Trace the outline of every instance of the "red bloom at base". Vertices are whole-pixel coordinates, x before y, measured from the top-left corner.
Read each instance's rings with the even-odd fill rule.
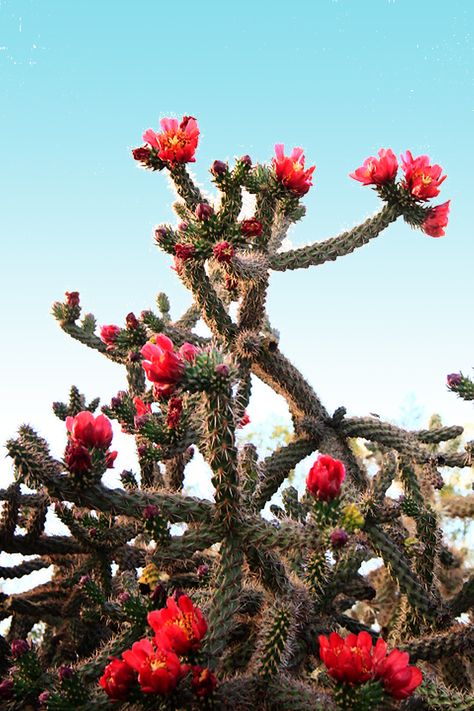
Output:
[[[175,118],[165,118],[161,119],[160,124],[163,132],[157,133],[149,128],[143,135],[143,140],[158,151],[158,155],[160,159],[171,164],[176,163],[195,162],[195,152],[198,144],[199,136],[199,129],[196,120],[192,117],[184,116],[180,123]]]
[[[131,687],[134,683],[136,679],[136,675],[133,669],[126,662],[113,658],[109,665],[105,669],[103,674],[99,681],[100,686],[102,687],[110,698],[117,700],[123,700],[127,698]]]
[[[444,203],[430,209],[421,227],[422,231],[426,234],[433,237],[441,237],[445,235],[444,229],[448,223],[448,216],[450,207],[450,200]]]
[[[181,676],[181,666],[180,661],[176,654],[165,649],[157,648],[149,639],[143,639],[132,644],[132,649],[123,652],[122,657],[127,664],[138,673],[138,680],[142,692],[148,694],[156,693],[161,694],[167,694],[174,690]]]
[[[89,411],[83,411],[78,413],[75,417],[66,417],[66,428],[72,439],[88,448],[94,448],[106,450],[110,446],[113,436],[111,423],[109,419],[103,414],[96,417]]]
[[[437,196],[440,192],[439,187],[447,176],[441,176],[442,170],[441,165],[430,165],[430,157],[423,155],[414,158],[408,149],[405,154],[401,156],[402,167],[405,174],[405,180],[402,186],[416,199],[424,201]]]
[[[371,156],[364,161],[363,165],[348,175],[352,178],[360,182],[364,185],[382,185],[388,182],[393,181],[397,173],[398,165],[397,158],[391,149],[379,149],[378,154],[379,158]]]
[[[400,700],[405,699],[410,696],[417,687],[422,683],[423,677],[421,670],[414,666],[409,666],[409,654],[396,649],[392,650],[386,657],[386,644],[383,640],[379,639],[375,648],[378,658],[374,654],[375,674],[375,678],[380,680],[383,685],[386,692],[394,698]]]
[[[394,649],[387,655],[387,645],[383,639],[379,638],[374,646],[370,634],[364,631],[356,635],[351,633],[344,639],[338,634],[334,632],[330,634],[329,639],[324,636],[319,636],[319,654],[330,675],[338,681],[352,685],[362,684],[370,680],[379,680],[388,694],[399,700],[407,698],[421,684],[423,677],[422,672],[416,667],[408,665],[409,657],[408,653]]]
[[[296,195],[300,197],[307,193],[312,185],[312,175],[315,169],[315,165],[305,170],[305,159],[303,149],[298,147],[293,149],[290,157],[284,155],[284,144],[275,144],[275,150],[276,157],[272,159],[273,166],[275,170],[277,180]]]
[[[322,501],[329,501],[334,499],[339,496],[342,483],[345,477],[345,469],[344,464],[328,455],[320,455],[309,471],[306,482],[307,487],[312,496]]]
[[[156,633],[155,639],[160,646],[169,645],[173,651],[179,654],[186,654],[190,651],[198,649],[207,629],[207,624],[199,608],[195,607],[189,597],[182,594],[177,601],[173,598],[168,598],[166,608],[150,612],[147,617],[148,623]]]

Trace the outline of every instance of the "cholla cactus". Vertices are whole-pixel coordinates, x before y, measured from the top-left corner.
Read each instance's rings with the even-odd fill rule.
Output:
[[[264,309],[270,272],[306,268],[337,259],[368,243],[399,217],[435,238],[444,234],[449,203],[429,206],[444,179],[441,168],[408,152],[402,158],[403,178],[397,182],[398,162],[392,150],[381,150],[353,173],[351,177],[375,189],[384,203],[380,211],[357,227],[325,241],[285,252],[280,248],[290,226],[305,215],[301,199],[311,187],[314,167],[307,168],[300,147],[288,155],[280,144],[270,165],[254,165],[246,155],[232,165],[216,160],[210,170],[221,199],[212,206],[192,180],[184,164],[193,161],[200,133],[194,117],[161,120],[162,132],[147,131],[133,158],[152,171],[167,170],[180,198],[175,205],[178,226],[162,225],[154,231],[157,245],[174,257],[175,272],[193,296],[193,305],[174,321],[166,295],[158,295],[158,310],[126,315],[124,326],[105,325],[97,336],[94,315],[81,316],[80,294],[68,291],[64,302],[55,303],[52,310],[63,331],[125,368],[127,384],[100,413],[73,387],[67,403],[54,402],[54,413],[65,422],[65,452],[61,462],[51,456],[47,442],[26,424],[7,445],[16,473],[15,483],[2,492],[0,533],[3,551],[25,555],[23,563],[0,571],[3,578],[17,578],[51,566],[51,581],[25,592],[2,597],[2,617],[11,617],[10,631],[0,647],[3,679],[0,692],[4,709],[255,709],[312,711],[338,709],[473,709],[471,684],[473,580],[459,555],[445,545],[440,527],[438,490],[444,485],[439,467],[469,467],[471,451],[440,449],[440,443],[456,440],[463,428],[438,426],[428,430],[406,431],[373,417],[346,417],[343,406],[330,414],[306,379],[279,349],[278,336]],[[293,439],[262,460],[252,444],[237,445],[236,431],[246,424],[253,377],[259,378],[287,400],[293,423]],[[111,418],[136,441],[140,472],[122,471],[122,488],[108,489],[100,479],[115,464]],[[184,473],[195,448],[203,454],[212,472],[213,501],[183,494]],[[304,495],[284,483],[296,465],[311,455]],[[370,473],[353,446],[355,437],[371,442],[378,471]],[[44,530],[47,511],[52,508],[72,535],[47,535]],[[472,516],[472,501],[444,501],[444,514]],[[241,220],[243,190],[255,196],[255,215]],[[270,521],[261,511],[283,485],[282,506],[272,505],[276,518]],[[379,556],[384,566],[364,574],[361,564]],[[395,480],[405,491],[397,501],[385,494]],[[202,318],[212,335],[204,339],[193,330]],[[38,621],[43,623],[43,633],[33,641],[27,636]],[[236,318],[228,307],[238,302]]]

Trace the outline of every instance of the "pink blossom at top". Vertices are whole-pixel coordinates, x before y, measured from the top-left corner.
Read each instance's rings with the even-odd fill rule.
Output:
[[[303,149],[298,147],[294,148],[290,157],[284,155],[284,144],[275,144],[275,156],[272,160],[277,179],[281,183],[296,195],[300,197],[307,193],[312,185],[312,175],[316,166],[305,169],[305,158]]]
[[[110,446],[113,436],[111,422],[106,416],[102,414],[96,417],[89,411],[81,411],[74,417],[66,417],[66,428],[72,439],[88,448],[94,448],[106,450]]]
[[[381,185],[394,180],[398,169],[398,163],[395,155],[391,149],[382,149],[378,151],[379,158],[371,156],[364,161],[362,166],[349,175],[349,176],[365,185]]]
[[[158,151],[158,155],[160,159],[171,164],[193,162],[195,161],[195,151],[197,147],[199,138],[199,128],[194,117],[184,116],[180,123],[174,118],[162,118],[160,124],[163,132],[157,133],[152,129],[148,129],[143,135],[143,140]]]
[[[446,179],[447,175],[441,176],[442,170],[441,166],[437,165],[431,165],[429,156],[423,155],[413,158],[412,154],[408,149],[405,154],[400,156],[403,170],[405,174],[405,178],[403,186],[415,199],[422,200],[427,200],[437,196],[440,192],[439,188],[442,182]]]
[[[426,234],[433,237],[441,237],[445,235],[445,232],[444,228],[448,225],[448,216],[450,208],[450,200],[446,202],[430,209],[421,227],[422,231]]]

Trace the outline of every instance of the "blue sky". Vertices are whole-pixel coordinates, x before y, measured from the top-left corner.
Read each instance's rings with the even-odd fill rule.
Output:
[[[446,238],[435,240],[398,222],[375,242],[347,258],[308,271],[273,276],[267,305],[274,324],[281,332],[282,349],[299,365],[330,410],[344,403],[352,414],[374,412],[396,420],[412,398],[426,414],[438,409],[450,422],[472,422],[472,408],[445,390],[445,373],[459,369],[469,373],[474,361],[472,318],[472,265],[474,256],[472,218],[473,111],[473,3],[455,0],[448,3],[402,0],[325,0],[290,3],[242,0],[238,3],[123,1],[1,0],[0,7],[0,139],[2,270],[0,283],[1,393],[0,438],[2,442],[26,419],[52,440],[57,455],[62,453],[64,426],[51,415],[50,402],[65,398],[71,383],[106,402],[125,384],[121,369],[66,337],[49,314],[51,303],[67,290],[79,290],[85,311],[94,311],[99,323],[122,323],[126,313],[153,306],[156,291],[167,291],[177,316],[190,300],[169,267],[170,260],[152,245],[152,226],[170,219],[172,196],[164,176],[139,170],[129,155],[145,128],[158,126],[159,117],[189,113],[197,117],[202,132],[195,172],[202,185],[209,187],[207,168],[214,158],[225,159],[248,153],[257,161],[270,160],[275,142],[304,146],[309,164],[316,163],[314,187],[306,198],[307,216],[290,234],[295,245],[323,239],[365,219],[379,205],[375,194],[349,178],[348,173],[381,147],[427,153],[448,172],[439,201],[451,198],[452,214]],[[250,412],[256,422],[279,410],[279,404],[264,396]],[[123,444],[117,467],[128,466],[133,453]],[[0,474],[6,477],[10,464],[2,460]]]

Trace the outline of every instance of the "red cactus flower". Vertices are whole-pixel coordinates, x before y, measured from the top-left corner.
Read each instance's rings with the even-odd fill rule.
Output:
[[[217,680],[215,676],[209,668],[205,668],[195,665],[197,666],[192,666],[192,677],[191,684],[193,691],[198,697],[202,698],[210,696],[213,692],[217,685]]]
[[[195,359],[196,355],[200,350],[186,341],[176,354],[174,348],[172,341],[163,334],[160,334],[154,338],[154,342],[149,342],[140,350],[145,359],[142,363],[144,369],[149,380],[155,384],[155,390],[159,396],[166,396],[171,394],[180,380],[184,371],[186,361],[191,362]]]
[[[396,649],[392,650],[386,657],[387,645],[383,640],[379,639],[375,647],[374,654],[374,677],[380,680],[384,687],[386,692],[396,699],[400,700],[405,699],[410,696],[417,687],[422,683],[423,677],[421,670],[414,666],[409,666],[409,654]]]
[[[261,236],[263,228],[262,223],[257,219],[253,217],[242,221],[240,226],[241,232],[245,237],[254,236]]]
[[[156,384],[158,393],[164,396],[171,394],[182,377],[184,370],[184,363],[182,358],[179,354],[175,353],[172,341],[162,333],[155,337],[155,342],[149,342],[140,350],[145,359],[142,363],[144,369],[147,377],[150,381]]]
[[[305,170],[304,166],[305,162],[304,152],[302,148],[294,148],[290,157],[284,155],[284,144],[275,144],[275,151],[276,157],[271,160],[276,173],[277,180],[296,195],[300,197],[307,193],[312,185],[312,175],[315,169],[315,165]]]
[[[207,630],[207,624],[199,608],[195,607],[189,597],[185,595],[180,595],[177,601],[173,598],[168,598],[166,607],[149,613],[147,619],[149,624],[155,632],[158,643],[167,641],[172,650],[178,654],[186,654],[192,650],[198,649],[201,641]]]
[[[199,136],[199,131],[196,120],[192,117],[184,116],[181,122],[173,118],[162,118],[160,124],[163,132],[157,133],[149,128],[143,135],[143,140],[158,151],[158,155],[160,159],[171,164],[193,162],[195,161],[195,152],[198,144]]]
[[[80,302],[80,297],[79,292],[75,291],[71,292],[65,292],[66,300],[67,305],[72,306],[79,306]]]
[[[238,429],[242,428],[249,424],[252,421],[246,411],[244,414],[241,419],[237,426]]]
[[[96,417],[89,411],[82,411],[74,417],[66,417],[66,428],[72,439],[88,448],[94,448],[106,450],[110,446],[113,436],[111,422],[105,415],[100,415]]]
[[[441,166],[436,164],[431,166],[429,156],[423,155],[413,158],[411,152],[407,150],[405,155],[401,155],[402,167],[405,174],[405,178],[403,186],[415,199],[422,200],[427,200],[437,196],[440,192],[439,188],[442,182],[446,179],[447,175],[441,176],[442,170]]]
[[[342,483],[345,477],[345,469],[344,464],[328,455],[320,455],[309,471],[306,482],[307,487],[310,493],[316,498],[322,501],[329,501],[339,496]]]
[[[181,668],[180,661],[176,654],[164,648],[157,648],[149,639],[143,639],[132,644],[132,649],[122,652],[122,658],[127,664],[138,673],[138,680],[142,693],[150,693],[167,694],[174,690],[181,675]]]
[[[218,262],[223,263],[229,263],[232,259],[234,257],[235,251],[234,247],[227,241],[222,241],[214,246],[213,251],[214,256]]]
[[[106,325],[102,326],[100,332],[100,336],[101,340],[109,346],[113,346],[115,344],[117,337],[121,330],[119,326],[113,325]]]
[[[319,636],[319,654],[330,675],[338,681],[350,684],[361,684],[373,678],[372,637],[366,632],[362,632],[357,635],[350,634],[344,639],[334,632],[330,634],[329,639],[322,635]]]
[[[421,227],[422,231],[426,234],[433,237],[441,237],[445,235],[444,229],[448,223],[448,216],[450,207],[450,201],[436,206],[429,210],[428,214]]]
[[[178,426],[182,411],[183,407],[181,398],[177,397],[171,397],[169,402],[166,422],[169,429],[174,429]]]
[[[131,687],[134,683],[136,679],[136,674],[130,665],[114,657],[105,669],[103,674],[99,681],[100,685],[111,699],[118,700],[123,700],[127,698]]]
[[[136,396],[133,399],[133,401],[137,416],[147,415],[151,413],[151,406],[149,403],[145,403],[140,397]]]
[[[118,455],[118,451],[113,450],[115,451],[110,451],[106,453],[105,461],[107,469],[108,468],[114,468],[114,463]]]
[[[349,175],[354,179],[361,182],[364,185],[382,185],[388,182],[393,181],[397,173],[398,167],[397,158],[391,149],[379,149],[378,154],[379,158],[371,156],[364,161],[363,165]]]
[[[194,257],[196,253],[196,249],[193,244],[183,243],[178,243],[174,245],[174,250],[177,258],[183,261],[185,261]]]

